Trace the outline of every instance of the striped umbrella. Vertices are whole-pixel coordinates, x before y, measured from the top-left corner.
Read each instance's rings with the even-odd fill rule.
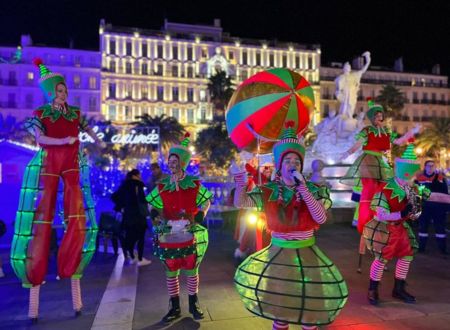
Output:
[[[229,136],[235,145],[240,149],[244,149],[248,151],[265,153],[270,152],[275,141],[280,138],[285,122],[289,120],[294,120],[296,134],[301,134],[307,127],[310,121],[310,114],[314,108],[314,92],[309,82],[302,75],[287,69],[278,68],[257,73],[243,82],[234,93],[228,105],[226,116],[226,123]],[[258,139],[260,148],[258,149]]]

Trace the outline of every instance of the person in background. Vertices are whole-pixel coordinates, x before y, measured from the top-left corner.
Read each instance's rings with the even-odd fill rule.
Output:
[[[139,170],[134,169],[127,173],[125,180],[119,188],[116,199],[116,209],[122,210],[123,214],[122,221],[122,228],[125,233],[124,243],[125,247],[124,256],[131,264],[135,263],[139,266],[145,266],[151,264],[151,261],[143,257],[145,238],[145,232],[148,227],[147,222],[147,218],[150,214],[148,208],[148,204],[145,198],[144,187]],[[137,255],[136,257],[134,249],[137,246]]]
[[[422,212],[419,218],[419,252],[425,252],[427,242],[429,237],[428,230],[429,225],[432,221],[434,227],[437,244],[441,253],[446,255],[448,254],[446,240],[446,213],[448,209],[446,206],[441,203],[426,201],[424,204]],[[427,160],[424,165],[424,169],[422,173],[418,173],[415,180],[416,184],[423,185],[427,187],[432,192],[448,194],[448,184],[444,175],[436,171],[435,161],[431,160]]]
[[[148,192],[152,191],[163,178],[167,177],[167,174],[163,173],[161,168],[159,164],[155,162],[150,165],[151,172],[151,176],[148,183],[147,188],[148,186]]]

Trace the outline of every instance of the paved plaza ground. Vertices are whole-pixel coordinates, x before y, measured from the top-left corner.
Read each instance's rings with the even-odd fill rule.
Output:
[[[170,325],[160,324],[161,317],[169,310],[163,267],[155,257],[151,257],[153,264],[141,268],[125,264],[121,255],[117,257],[110,253],[98,252],[87,269],[82,281],[84,307],[83,314],[76,319],[71,308],[70,282],[66,280],[56,281],[54,257],[50,266],[48,279],[41,291],[40,321],[35,325],[30,325],[27,319],[27,290],[21,288],[8,263],[6,250],[0,251],[5,263],[4,267],[7,277],[0,279],[0,329],[61,329],[65,330],[80,329],[110,330],[191,329],[238,330],[271,329],[271,322],[254,316],[245,310],[233,286],[234,264],[232,256],[235,246],[230,229],[217,227],[210,230],[210,247],[201,267],[199,300],[205,314],[205,319],[198,322],[193,320],[188,312],[186,285],[184,277],[180,281],[182,289],[181,300],[183,317]],[[385,273],[380,290],[382,303],[376,307],[368,305],[366,298],[369,268],[371,259],[368,255],[364,258],[362,275],[357,273],[357,250],[359,235],[350,225],[337,222],[322,226],[317,236],[317,244],[338,266],[347,282],[350,293],[348,303],[333,324],[322,329],[434,329],[450,329],[450,259],[443,258],[438,252],[432,239],[427,253],[418,255],[412,265],[407,288],[417,297],[418,303],[410,305],[393,299],[390,294],[393,284],[393,263],[389,265],[389,271]],[[150,256],[150,239],[146,253]],[[301,329],[298,325],[290,329]]]

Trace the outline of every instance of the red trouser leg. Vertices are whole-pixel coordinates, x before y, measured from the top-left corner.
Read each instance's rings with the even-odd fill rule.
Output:
[[[59,177],[57,175],[42,173],[40,179],[43,192],[37,208],[33,222],[33,237],[28,245],[27,254],[27,277],[31,284],[35,285],[39,285],[43,282],[47,272],[50,246],[51,228],[55,211],[56,200]]]
[[[68,170],[62,173],[62,177],[64,182],[64,208],[65,220],[68,224],[58,252],[58,275],[62,278],[70,277],[76,272],[81,260],[82,250],[85,238],[86,220],[79,180],[79,170]]]
[[[359,205],[359,211],[357,228],[359,233],[361,234],[366,223],[367,223],[373,218],[374,214],[370,207],[373,198],[376,193],[381,191],[383,186],[383,182],[373,179],[365,178],[361,179],[362,184],[362,188],[360,200]]]

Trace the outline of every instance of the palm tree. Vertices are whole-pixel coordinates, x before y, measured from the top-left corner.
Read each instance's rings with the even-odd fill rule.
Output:
[[[169,117],[164,114],[155,116],[145,114],[136,118],[140,120],[130,123],[136,128],[159,127],[159,132],[161,148],[163,153],[167,152],[172,144],[180,142],[181,138],[184,134],[185,130],[184,126],[179,123],[177,119],[173,117]]]
[[[216,119],[223,120],[224,118],[224,113],[226,106],[232,95],[234,91],[233,84],[230,77],[226,75],[226,71],[216,71],[216,73],[210,77],[207,87],[210,94],[211,100],[214,106],[214,115]]]
[[[201,154],[203,158],[209,161],[213,165],[219,168],[223,168],[229,165],[230,161],[234,158],[237,151],[236,147],[228,136],[227,130],[223,121],[212,123],[206,128],[200,131],[195,142],[195,146],[198,154]]]
[[[389,84],[384,86],[380,93],[376,98],[376,101],[380,103],[383,107],[392,117],[396,119],[401,117],[401,113],[404,105],[408,100],[404,95],[399,89],[392,85]]]
[[[436,159],[440,159],[442,149],[446,150],[446,149],[450,147],[450,118],[434,118],[431,123],[432,123],[431,127],[426,127],[422,134],[421,133],[417,139],[417,147],[422,148],[426,156],[432,157]]]

